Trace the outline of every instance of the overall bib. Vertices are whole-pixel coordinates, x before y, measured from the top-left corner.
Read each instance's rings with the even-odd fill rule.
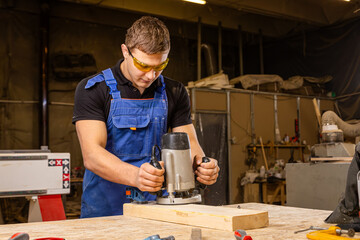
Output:
[[[115,155],[123,161],[138,167],[145,163],[150,161],[152,147],[155,143],[160,146],[162,135],[167,132],[167,119],[168,107],[164,81],[162,75],[160,75],[161,85],[155,90],[154,99],[127,99],[121,98],[121,95],[117,88],[117,83],[110,68],[106,69],[99,75],[89,80],[85,88],[90,88],[98,82],[105,81],[110,90],[112,97],[109,114],[107,122],[107,140],[106,149]],[[81,218],[117,215],[123,215],[123,204],[129,202],[125,193],[126,186],[108,181],[86,169],[83,181],[83,191],[81,209]],[[149,201],[155,200],[157,197],[144,191],[144,197]]]

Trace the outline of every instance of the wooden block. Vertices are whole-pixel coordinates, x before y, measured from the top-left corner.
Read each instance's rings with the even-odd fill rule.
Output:
[[[311,156],[310,161],[328,161],[341,162],[339,161],[344,162],[351,162],[353,158],[354,157],[312,157]]]
[[[201,227],[217,229],[221,230],[234,231],[238,229],[255,229],[268,226],[269,223],[267,211],[261,211],[245,209],[236,209],[220,206],[212,206],[192,204],[182,205],[176,205],[140,204],[134,204],[130,203],[128,204],[124,204],[124,215],[162,221]]]

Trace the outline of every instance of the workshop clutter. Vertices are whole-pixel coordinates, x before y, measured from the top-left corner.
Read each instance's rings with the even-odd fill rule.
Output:
[[[270,168],[266,169],[263,164],[258,170],[254,169],[247,170],[244,177],[240,181],[240,185],[242,189],[242,201],[247,202],[258,202],[269,203],[280,202],[283,206],[286,200],[285,191],[285,175],[285,161],[282,159],[277,159],[274,164],[270,164]]]
[[[196,82],[192,81],[188,82],[188,84],[187,88],[195,88],[193,87],[201,88],[205,88],[216,89],[216,90],[223,89],[232,88],[235,86],[230,84],[229,83],[228,75],[223,73],[223,71],[221,71],[221,72],[202,79],[195,81]]]
[[[228,84],[234,85],[238,88],[242,88],[250,90],[270,92],[281,92],[285,93],[302,95],[313,96],[326,96],[325,84],[332,80],[332,76],[324,76],[319,78],[306,76],[293,76],[285,80],[280,76],[273,74],[249,74],[245,75],[239,76],[230,80]],[[332,96],[332,94],[329,95]]]
[[[286,163],[295,162],[303,162],[303,152],[306,145],[299,143],[299,139],[295,136],[290,138],[286,133],[283,138],[276,144],[270,141],[264,144],[261,136],[254,140],[254,142],[247,145],[247,157],[245,161],[249,168],[241,179],[239,184],[242,189],[242,201],[247,202],[260,202],[269,203],[280,202],[283,206],[286,201],[286,195],[285,191],[286,181],[286,176],[285,167]],[[294,154],[295,150],[299,152],[299,159],[294,159]],[[261,165],[258,167],[258,157],[261,157]],[[290,157],[288,157],[290,152]]]
[[[220,72],[201,79],[196,81],[189,81],[187,87],[188,88],[207,88],[216,90],[234,88],[240,88],[250,90],[268,92],[280,92],[292,94],[311,96],[328,96],[333,97],[333,92],[327,93],[324,85],[328,83],[332,80],[332,76],[327,75],[319,78],[307,76],[293,76],[285,80],[281,76],[273,74],[248,74],[236,77],[230,80],[229,81],[228,75],[220,71]]]
[[[244,185],[249,183],[253,183],[257,180],[265,180],[269,178],[285,179],[286,174],[285,173],[285,164],[283,159],[278,159],[277,161],[276,159],[274,166],[270,168],[270,169],[266,171],[264,166],[262,165],[259,170],[247,170],[244,177],[241,180],[241,186],[245,186]]]

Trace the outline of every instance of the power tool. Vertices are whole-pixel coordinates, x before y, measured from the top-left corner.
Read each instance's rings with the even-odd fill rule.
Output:
[[[189,138],[187,133],[181,132],[166,133],[162,137],[161,146],[161,154],[156,154],[156,149],[160,149],[157,145],[153,145],[152,155],[150,164],[157,168],[161,168],[157,155],[162,157],[160,160],[164,162],[165,174],[165,180],[162,190],[167,190],[156,193],[158,197],[156,202],[159,204],[176,204],[201,203],[201,195],[195,187],[195,177],[193,171],[193,162],[191,158],[191,152]],[[127,197],[134,200],[138,203],[143,203],[144,199],[141,193],[138,189],[131,187],[127,188]],[[202,161],[207,162],[211,161],[207,157],[203,157]]]
[[[159,238],[161,237],[157,234],[158,235],[153,235],[148,237],[145,239],[143,240],[175,240],[175,237],[173,236],[172,235],[164,238]]]

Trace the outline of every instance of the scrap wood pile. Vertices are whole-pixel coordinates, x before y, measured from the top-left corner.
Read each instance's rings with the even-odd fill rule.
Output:
[[[195,81],[196,82],[192,81],[189,82],[187,87],[190,88],[195,88],[193,87],[200,88],[207,88],[219,90],[220,89],[224,89],[233,88],[234,86],[235,85],[230,85],[229,82],[228,75],[223,73],[224,72],[220,72],[220,73],[212,75],[208,77]]]
[[[325,84],[332,80],[332,76],[324,76],[319,78],[306,76],[293,76],[286,80],[278,75],[272,74],[249,74],[240,76],[229,80],[228,75],[221,71],[221,72],[199,80],[189,82],[187,88],[206,88],[219,90],[222,89],[239,88],[248,90],[270,92],[280,92],[292,94],[315,96],[325,96],[327,93]]]
[[[306,76],[293,76],[286,80],[278,75],[270,74],[248,74],[241,76],[237,77],[230,80],[229,83],[234,85],[239,88],[258,91],[279,92],[294,94],[313,96],[325,96],[327,91],[326,90],[325,84],[332,80],[332,76],[324,76],[319,78]]]

